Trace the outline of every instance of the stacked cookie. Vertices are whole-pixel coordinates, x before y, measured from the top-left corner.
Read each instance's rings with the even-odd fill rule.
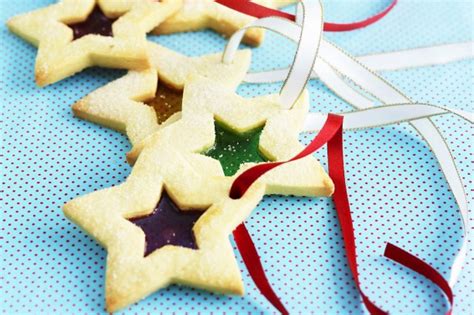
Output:
[[[73,111],[79,117],[126,133],[133,146],[126,158],[134,166],[130,175],[123,184],[73,199],[64,206],[65,215],[100,242],[108,251],[106,282],[106,303],[108,311],[114,311],[139,300],[159,289],[174,283],[225,293],[243,294],[243,285],[241,275],[228,236],[253,210],[265,194],[278,194],[308,196],[330,196],[333,191],[333,183],[315,158],[311,156],[275,169],[259,179],[242,198],[235,200],[228,196],[234,178],[254,164],[289,159],[303,148],[298,139],[308,108],[308,96],[305,92],[290,110],[282,109],[277,95],[245,99],[234,93],[250,66],[251,50],[240,50],[231,63],[221,63],[221,53],[190,58],[147,40],[147,32],[161,34],[210,28],[228,36],[254,19],[220,5],[211,0],[163,0],[158,2],[150,0],[64,0],[53,5],[12,18],[8,23],[10,30],[38,47],[35,75],[36,83],[41,86],[54,83],[90,66],[130,69],[126,75],[96,90],[73,105]],[[263,41],[263,30],[249,30],[243,40],[248,44],[257,45]],[[264,5],[276,7],[294,2],[290,0],[261,1]]]

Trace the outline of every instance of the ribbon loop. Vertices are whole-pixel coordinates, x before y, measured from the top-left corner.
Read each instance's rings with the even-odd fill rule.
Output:
[[[319,0],[302,0],[301,4],[302,20],[302,27],[295,27],[297,24],[289,23],[294,26],[288,27],[287,20],[277,17],[269,17],[255,20],[232,35],[228,42],[223,55],[223,62],[228,63],[232,61],[240,43],[245,33],[249,28],[258,27],[265,28],[269,30],[281,29],[283,27],[287,28],[293,38],[298,38],[298,47],[292,64],[288,72],[288,75],[280,91],[280,100],[283,108],[290,109],[298,99],[303,91],[311,75],[312,69],[316,61],[320,42],[323,24],[322,15],[322,7]]]
[[[412,103],[412,101],[401,92],[375,73],[345,53],[334,45],[321,39],[318,58],[313,69],[326,84],[340,96],[350,103],[360,108],[368,108],[373,106],[373,102],[350,86],[338,77],[342,74],[364,90],[385,104],[395,104]],[[429,145],[438,161],[442,171],[454,196],[460,210],[463,227],[463,241],[462,246],[455,258],[451,269],[450,284],[454,285],[458,278],[462,265],[465,260],[467,249],[467,201],[462,181],[449,148],[439,130],[429,118],[416,120],[410,122]],[[268,28],[280,33],[295,42],[299,42],[298,29],[302,27],[288,20],[280,19],[278,25],[267,25]],[[226,47],[231,50],[237,47]],[[328,82],[334,83],[334,85],[328,84]]]

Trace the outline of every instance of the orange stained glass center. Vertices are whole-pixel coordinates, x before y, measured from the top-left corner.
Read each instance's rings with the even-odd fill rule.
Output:
[[[182,103],[183,91],[179,91],[171,88],[163,84],[158,84],[157,92],[154,98],[149,100],[145,102],[147,105],[152,106],[155,110],[157,117],[158,123],[160,124],[164,122],[175,113],[180,112],[182,108]]]

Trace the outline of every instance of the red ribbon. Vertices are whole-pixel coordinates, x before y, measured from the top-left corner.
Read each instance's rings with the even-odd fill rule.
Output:
[[[290,20],[295,21],[295,15],[277,10],[265,7],[249,0],[216,0],[216,2],[220,4],[245,14],[259,18],[274,16],[282,17]],[[382,11],[373,16],[361,21],[349,23],[336,23],[324,22],[324,31],[333,32],[349,31],[359,29],[370,25],[378,21],[390,12],[397,3],[398,0],[392,0],[389,6]]]
[[[284,162],[274,162],[259,164],[245,171],[235,179],[230,191],[230,196],[235,199],[240,198],[257,179],[270,170],[283,164],[303,158],[313,153],[327,143],[328,149],[329,173],[335,185],[335,190],[333,198],[341,227],[348,263],[352,273],[358,290],[366,307],[370,313],[378,315],[387,313],[378,307],[365,295],[360,286],[359,275],[356,258],[356,250],[354,230],[351,213],[345,181],[343,151],[343,117],[330,114],[320,132],[305,149],[293,158]],[[281,301],[274,292],[269,283],[264,271],[255,246],[245,226],[241,223],[234,232],[235,241],[250,274],[256,285],[263,295],[283,314],[288,314]],[[424,276],[437,285],[446,294],[451,306],[445,315],[450,315],[452,311],[453,295],[450,286],[442,276],[432,267],[420,259],[388,242],[384,256],[407,267]]]
[[[422,275],[437,285],[444,293],[448,299],[450,306],[448,310],[445,315],[452,315],[452,307],[454,302],[454,298],[452,290],[448,282],[431,266],[425,262],[400,248],[390,243],[387,243],[384,254],[384,256],[394,261],[399,263],[412,270]]]
[[[281,301],[273,290],[267,278],[255,246],[245,225],[242,223],[234,230],[233,234],[235,242],[252,279],[262,294],[281,314],[285,315],[289,314]]]

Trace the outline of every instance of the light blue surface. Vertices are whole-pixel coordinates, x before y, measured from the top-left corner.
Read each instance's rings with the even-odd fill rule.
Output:
[[[1,286],[0,313],[49,313],[90,314],[104,312],[104,272],[106,253],[96,242],[62,216],[61,206],[74,197],[122,182],[131,171],[123,155],[131,148],[123,135],[73,117],[69,106],[88,93],[126,72],[94,68],[41,90],[33,83],[33,68],[36,49],[8,32],[3,22],[10,16],[46,5],[52,1],[0,1],[1,41],[0,51],[2,134],[2,191]],[[381,257],[385,240],[398,244],[430,263],[446,276],[460,242],[461,231],[458,211],[433,155],[410,126],[399,126],[345,133],[347,176],[357,238],[362,286],[375,303],[396,314],[443,314],[446,304],[440,291],[429,282]],[[289,310],[295,313],[363,313],[363,308],[347,267],[336,215],[330,200],[286,197],[266,197],[248,220],[248,227],[254,238],[271,282]],[[473,40],[472,1],[413,1],[401,0],[394,11],[376,25],[358,31],[341,34],[327,34],[327,38],[355,55],[461,41]],[[462,61],[446,65],[383,73],[385,77],[416,101],[433,103],[472,111],[474,62]],[[229,297],[187,288],[174,286],[154,294],[145,300],[124,310],[127,314],[147,312],[180,313],[273,313],[274,309],[260,296],[240,260],[247,291],[246,297]],[[472,129],[463,121],[451,115],[435,119],[452,149],[468,191],[472,191]],[[225,39],[209,31],[152,38],[165,45],[188,55],[197,55],[222,50]],[[295,46],[273,34],[268,35],[263,47],[254,50],[253,69],[269,69],[289,64]],[[327,21],[352,21],[374,13],[386,5],[387,1],[325,1]],[[312,111],[333,112],[351,109],[348,105],[332,94],[319,81],[311,81]],[[455,288],[455,314],[469,314],[472,307],[472,263],[465,267],[460,281]],[[278,85],[242,85],[238,93],[250,96],[277,91]],[[323,150],[316,155],[326,164]],[[302,135],[302,141],[308,141],[311,135]],[[473,261],[470,249],[468,260]]]

